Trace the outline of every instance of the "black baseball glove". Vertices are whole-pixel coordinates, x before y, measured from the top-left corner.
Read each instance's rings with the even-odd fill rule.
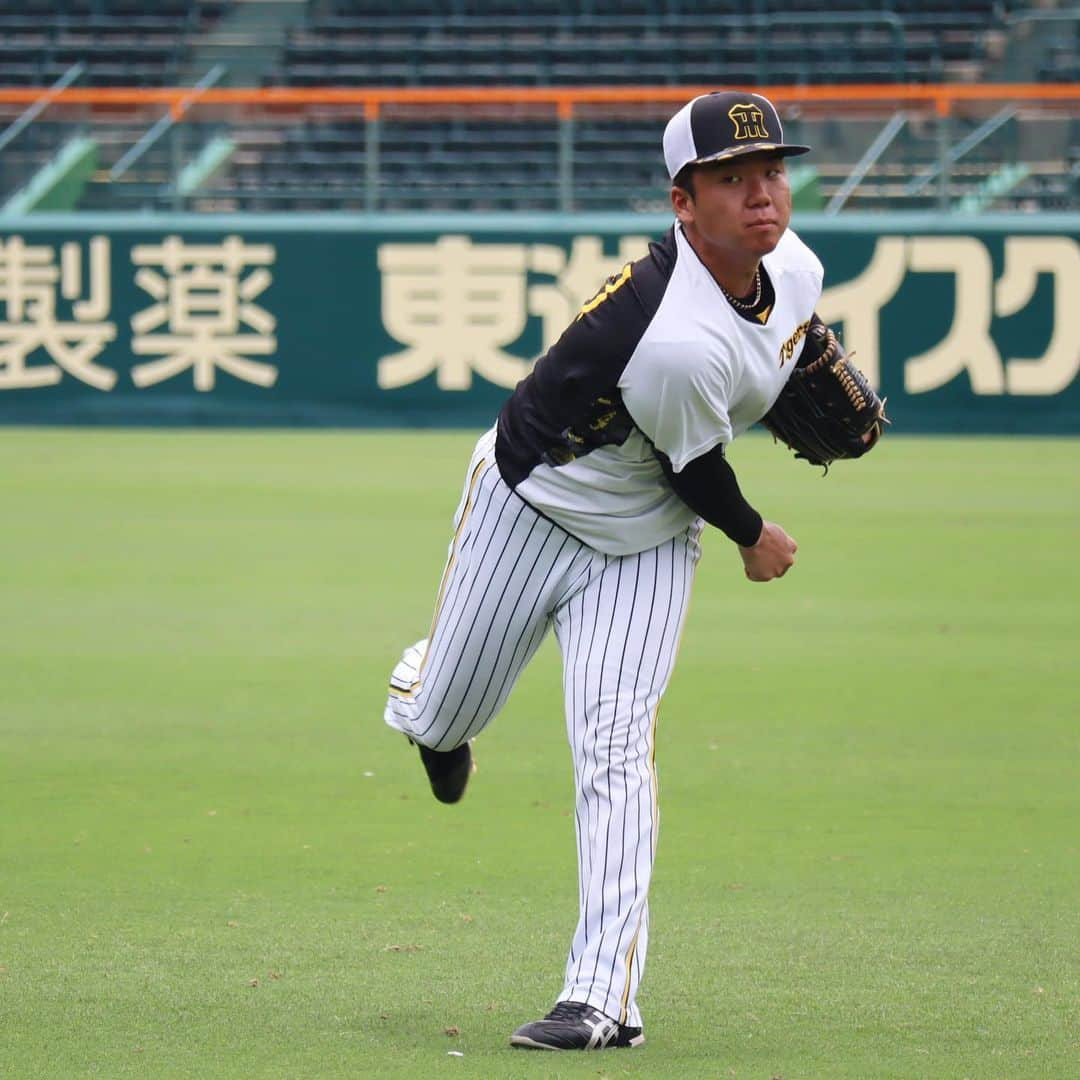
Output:
[[[889,422],[885,416],[884,403],[870,386],[862,372],[850,362],[834,332],[815,316],[807,333],[806,342],[796,368],[776,401],[760,422],[793,451],[796,457],[827,468],[834,460],[860,457],[875,446]]]

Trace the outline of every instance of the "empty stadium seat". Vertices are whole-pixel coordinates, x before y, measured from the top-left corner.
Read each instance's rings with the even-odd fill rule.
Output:
[[[977,75],[985,57],[984,36],[1020,5],[1011,0],[872,0],[620,0],[394,0],[309,0],[303,21],[283,35],[261,77],[264,85],[374,87],[650,85],[738,85],[834,82],[932,82]],[[52,83],[77,62],[85,63],[84,86],[160,86],[186,78],[193,49],[207,28],[231,9],[226,0],[0,0],[0,78],[10,86]],[[464,123],[444,118],[412,122],[407,111],[389,109],[379,125],[379,206],[386,208],[555,208],[559,203],[560,132],[556,119]],[[259,205],[275,208],[364,208],[369,133],[362,122],[341,123],[297,115],[244,133],[221,188],[245,194],[237,205],[255,208],[254,193],[263,191]],[[562,164],[591,182],[573,187],[576,205],[628,209],[665,199],[666,181],[656,159],[662,110],[606,120],[579,109],[573,130],[571,155]],[[1080,19],[1041,52],[1033,76],[1050,81],[1075,81],[1080,73]],[[936,142],[907,134],[895,143],[896,160],[881,161],[882,184],[892,183],[890,170],[938,153]],[[835,145],[849,163],[860,152],[838,139]],[[1028,196],[1062,197],[1052,183]],[[975,153],[969,162],[976,172],[990,165]],[[829,143],[828,124],[822,121],[816,135]],[[1075,193],[1075,176],[1063,189]],[[867,141],[881,128],[872,124]]]

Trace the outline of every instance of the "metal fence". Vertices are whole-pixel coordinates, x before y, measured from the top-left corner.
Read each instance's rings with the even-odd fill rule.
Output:
[[[667,203],[658,142],[665,120],[677,106],[708,87],[553,87],[219,88],[213,69],[197,86],[185,88],[0,88],[0,207],[9,211],[63,207],[42,197],[77,145],[91,161],[73,206],[84,209],[162,210],[537,211],[656,211]],[[798,205],[832,214],[848,209],[1074,210],[1080,207],[1080,84],[1003,83],[989,84],[763,86],[779,107],[791,138],[811,144],[816,151],[793,176]],[[38,160],[19,149],[36,139]]]

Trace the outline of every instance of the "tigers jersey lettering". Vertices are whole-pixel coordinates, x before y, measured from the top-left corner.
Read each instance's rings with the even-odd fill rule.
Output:
[[[612,276],[596,295],[583,305],[577,317],[579,319],[608,299],[610,295],[628,281],[632,272],[632,264],[626,264],[620,274]]]

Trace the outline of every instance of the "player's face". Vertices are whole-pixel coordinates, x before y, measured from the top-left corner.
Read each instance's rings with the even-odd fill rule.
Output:
[[[677,216],[692,239],[697,239],[712,256],[735,260],[758,259],[776,247],[789,223],[791,212],[791,193],[783,157],[766,154],[752,154],[724,162],[710,163],[695,170],[693,195],[678,188],[673,188],[672,201]]]

